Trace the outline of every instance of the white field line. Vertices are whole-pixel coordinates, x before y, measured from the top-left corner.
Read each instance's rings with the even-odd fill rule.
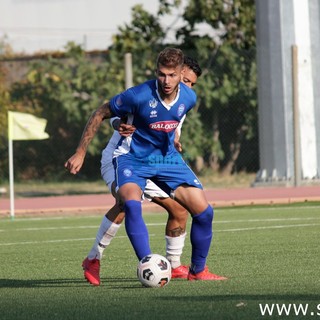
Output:
[[[296,224],[292,225],[286,225],[268,226],[257,227],[247,228],[238,228],[219,230],[214,230],[214,232],[231,232],[250,231],[262,230],[273,229],[279,229],[290,228],[301,227],[320,226],[320,224]]]
[[[238,232],[249,231],[264,230],[277,229],[292,228],[309,227],[320,226],[320,224],[295,224],[291,225],[282,225],[270,226],[266,226],[247,228],[238,228],[228,229],[214,230],[214,233],[219,232],[217,233],[228,232]],[[34,244],[56,243],[69,242],[86,241],[90,240],[94,240],[94,238],[78,238],[76,239],[60,239],[56,240],[36,241],[28,241],[12,243],[0,243],[0,247],[3,246],[17,245]],[[125,238],[128,236],[118,236],[115,238]],[[149,234],[150,238],[151,237],[157,236],[154,234]]]
[[[264,205],[266,206],[259,207],[251,206],[253,207],[243,206],[245,207],[231,208],[219,208],[215,209],[215,212],[218,211],[221,213],[221,211],[233,212],[246,211],[244,212],[253,211],[262,211],[260,210],[267,211],[272,211],[281,209],[282,210],[304,210],[304,211],[316,209],[319,210],[320,206],[319,205],[313,206],[315,205],[305,206],[279,206],[272,206]]]
[[[255,222],[271,222],[290,221],[305,221],[320,220],[320,217],[302,217],[300,218],[278,218],[260,219],[256,219],[230,220],[214,221],[214,224],[234,223],[238,223]]]
[[[55,243],[70,242],[87,241],[91,241],[95,239],[96,238],[79,238],[75,239],[63,239],[39,241],[26,241],[20,242],[4,243],[0,243],[0,247],[3,246],[19,245],[34,244],[38,244]],[[125,236],[118,236],[116,237],[117,239],[122,238],[127,238],[126,234]],[[154,237],[156,235],[154,234],[149,234],[150,237]]]
[[[279,210],[279,207],[266,206],[264,207],[258,207],[260,208],[253,207],[225,208],[221,208],[215,209],[215,214],[217,214],[217,210],[219,215],[223,214],[223,212],[236,212],[243,211],[247,212],[258,211],[264,210],[262,211],[270,211]],[[15,222],[16,221],[22,222],[23,221],[37,221],[58,220],[63,220],[78,219],[76,218],[83,219],[88,219],[100,217],[102,218],[102,215],[88,215],[90,216],[72,217],[73,218],[67,217],[32,217],[16,218]],[[281,210],[303,210],[305,214],[305,212],[310,210],[317,209],[317,213],[319,212],[320,208],[320,206],[298,206],[290,207],[292,206],[285,207],[287,206],[281,206]],[[9,220],[5,220],[1,221],[0,219],[1,222],[6,223],[11,223],[13,222]]]
[[[4,243],[0,243],[0,246],[4,246],[19,245],[37,244],[56,243],[68,242],[73,241],[71,242],[80,241],[85,241],[92,240],[95,238],[81,238],[77,239],[63,239],[55,240],[37,241],[26,241],[20,242]]]
[[[246,219],[238,220],[230,220],[214,221],[214,225],[218,224],[237,223],[241,223],[262,222],[271,222],[292,221],[307,221],[320,220],[320,217],[302,217],[300,218],[281,218],[259,219],[250,219],[244,220]],[[96,225],[84,225],[86,226],[81,226],[73,227],[75,226],[65,227],[50,227],[34,228],[36,227],[28,228],[23,228],[11,229],[10,232],[15,231],[37,231],[58,230],[62,230],[83,229],[87,229],[98,228],[98,226]],[[145,225],[150,226],[163,226],[167,223],[162,222],[160,223],[148,223]],[[7,230],[5,230],[0,230],[0,232],[3,232]]]

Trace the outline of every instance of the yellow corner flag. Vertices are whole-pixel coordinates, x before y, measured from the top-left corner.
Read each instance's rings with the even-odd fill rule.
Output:
[[[49,134],[45,132],[45,128],[47,123],[46,119],[35,117],[34,115],[23,113],[18,112],[8,111],[8,140],[41,140],[49,138]]]

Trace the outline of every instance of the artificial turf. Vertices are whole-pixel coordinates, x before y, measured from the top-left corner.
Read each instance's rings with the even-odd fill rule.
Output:
[[[93,244],[96,232],[101,220],[101,216],[22,218],[17,218],[13,221],[0,219],[0,255],[1,259],[0,280],[0,320],[39,319],[86,319],[90,320],[101,319],[247,319],[315,319],[320,317],[320,203],[315,203],[281,206],[274,206],[219,208],[215,209],[214,230],[214,237],[207,263],[211,271],[230,278],[226,281],[199,281],[191,282],[180,279],[174,279],[164,288],[143,288],[136,277],[137,260],[125,232],[125,228],[121,227],[116,237],[106,251],[101,263],[102,286],[93,288],[84,280],[81,263]],[[166,215],[162,213],[145,213],[144,217],[150,233],[150,242],[153,252],[165,255],[165,242],[164,235]],[[187,238],[182,260],[185,265],[190,263],[191,242]],[[191,218],[187,226],[189,234]]]

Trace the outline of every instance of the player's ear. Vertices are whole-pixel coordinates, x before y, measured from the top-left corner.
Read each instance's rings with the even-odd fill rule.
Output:
[[[156,78],[158,74],[158,69],[155,69],[154,71]]]

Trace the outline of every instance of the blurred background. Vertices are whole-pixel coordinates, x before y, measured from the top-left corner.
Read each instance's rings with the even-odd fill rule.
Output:
[[[210,186],[224,186],[226,181],[241,177],[244,185],[249,186],[260,179],[267,181],[268,177],[262,178],[259,139],[256,19],[256,2],[252,0],[217,1],[193,0],[150,0],[146,1],[120,0],[112,3],[100,0],[1,0],[0,7],[0,168],[1,175],[0,186],[6,187],[8,183],[8,151],[7,110],[29,113],[48,120],[46,131],[50,136],[48,140],[34,141],[14,141],[14,174],[16,183],[34,182],[49,183],[102,181],[100,177],[100,153],[113,133],[107,121],[89,147],[84,167],[76,178],[65,171],[64,162],[74,153],[88,117],[102,102],[125,89],[125,53],[132,53],[133,85],[154,77],[154,67],[158,52],[167,46],[179,47],[187,54],[197,59],[202,69],[203,73],[194,89],[198,96],[197,106],[188,115],[182,129],[182,141],[185,157],[193,169]]]

